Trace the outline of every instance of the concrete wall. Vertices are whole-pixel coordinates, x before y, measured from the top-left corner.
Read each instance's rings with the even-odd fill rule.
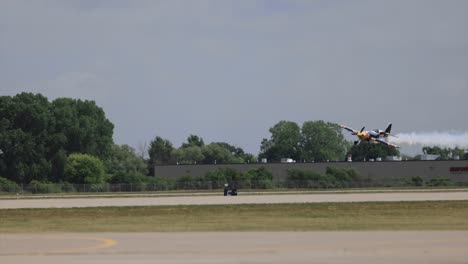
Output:
[[[434,178],[446,177],[458,182],[468,182],[468,160],[462,160],[460,161],[421,161],[365,162],[340,162],[318,163],[280,163],[258,164],[229,164],[207,165],[171,165],[155,166],[155,176],[171,178],[176,178],[184,176],[204,176],[207,172],[221,168],[233,168],[239,171],[243,172],[263,166],[273,173],[274,179],[285,179],[287,176],[287,170],[293,168],[313,171],[324,174],[327,167],[354,168],[362,177],[369,177],[373,179],[393,179],[410,178],[415,176],[419,176],[426,180]]]

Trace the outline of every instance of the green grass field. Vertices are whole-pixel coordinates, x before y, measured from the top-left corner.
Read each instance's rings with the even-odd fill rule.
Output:
[[[436,202],[381,202],[347,203],[295,204],[249,205],[229,205],[134,207],[79,208],[71,209],[8,209],[0,210],[0,233],[57,232],[185,232],[208,231],[294,231],[369,230],[468,230],[468,201],[438,201]]]

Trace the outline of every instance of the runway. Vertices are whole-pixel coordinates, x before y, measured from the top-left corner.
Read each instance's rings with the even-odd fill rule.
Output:
[[[387,264],[394,263],[467,263],[468,255],[468,231],[350,231],[336,232],[226,232],[182,233],[72,233],[0,234],[0,263],[9,263],[13,264],[26,263],[46,264],[77,263],[117,264],[124,263],[168,263],[172,264],[187,263],[250,263],[254,264],[263,263],[275,264],[286,263],[327,263],[331,264],[352,263],[374,263]],[[468,192],[414,192],[392,193],[357,193],[274,195],[242,195],[235,197],[213,196],[157,197],[39,199],[0,199],[0,209],[27,208],[54,208],[117,206],[150,206],[173,205],[298,203],[396,201],[468,200]]]
[[[84,234],[2,234],[0,241],[0,262],[12,264],[21,263],[49,264],[70,263],[172,263],[290,263],[381,263],[468,263],[468,231],[454,232],[397,232],[273,232],[226,233],[222,232],[212,233],[106,233]]]
[[[406,192],[376,193],[346,193],[322,194],[266,195],[252,195],[226,196],[194,196],[172,197],[135,197],[113,198],[71,198],[37,199],[16,199],[0,200],[0,209],[41,208],[63,208],[86,207],[121,206],[153,206],[176,205],[208,205],[231,204],[264,204],[287,203],[312,203],[335,202],[353,202],[386,201],[419,201],[468,200],[468,191],[458,191],[456,192]]]

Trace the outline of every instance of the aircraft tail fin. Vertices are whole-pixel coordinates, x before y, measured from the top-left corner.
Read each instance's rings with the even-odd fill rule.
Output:
[[[386,135],[389,135],[391,131],[392,126],[391,122],[386,129],[385,132]]]
[[[394,136],[390,134],[391,132],[392,124],[390,123],[387,127],[385,131],[380,132],[380,135],[384,137],[392,136]]]

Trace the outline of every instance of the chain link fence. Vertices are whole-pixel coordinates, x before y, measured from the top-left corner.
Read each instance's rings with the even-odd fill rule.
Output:
[[[0,194],[36,194],[59,193],[122,193],[173,191],[184,190],[188,191],[213,190],[222,190],[227,183],[230,188],[234,188],[244,190],[304,189],[318,190],[352,188],[382,187],[386,184],[371,182],[362,182],[350,184],[345,182],[339,183],[334,183],[320,182],[309,180],[299,180],[295,181],[289,180],[272,180],[258,181],[244,180],[231,182],[217,181],[189,180],[183,181],[175,181],[168,183],[161,184],[153,183],[134,183],[116,184],[112,183],[98,184],[71,184],[67,183],[59,184],[44,183],[36,184],[21,184],[17,185],[7,184],[0,184]]]
[[[144,181],[133,183],[78,184],[62,183],[46,183],[34,181],[29,184],[16,184],[10,181],[0,182],[0,194],[36,194],[59,193],[121,193],[173,191],[198,191],[221,190],[228,184],[229,188],[238,189],[242,191],[251,190],[299,189],[304,190],[318,190],[356,188],[395,187],[454,186],[466,186],[466,183],[462,183],[454,182],[447,178],[424,179],[418,176],[410,178],[385,178],[373,179],[369,177],[361,177],[354,172],[349,170],[331,170],[323,175],[305,171],[292,171],[287,179],[274,179],[270,177],[266,177],[262,179],[256,179],[244,177],[237,175],[228,178],[223,175],[218,179],[210,179],[199,177],[187,177],[175,179],[159,178],[154,178]]]
[[[55,184],[44,183],[40,184],[33,184],[11,185],[0,185],[0,193],[13,193],[26,194],[28,193],[32,194],[49,193],[106,193],[129,192],[141,192],[164,191],[174,190],[161,185],[153,184],[143,184],[145,183],[137,184],[108,184],[110,183],[102,184]]]

